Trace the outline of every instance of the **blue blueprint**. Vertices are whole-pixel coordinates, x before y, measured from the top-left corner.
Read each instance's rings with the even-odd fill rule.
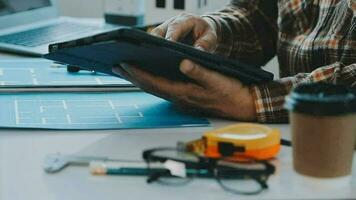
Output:
[[[40,93],[33,94],[29,93],[19,94],[0,94],[0,127],[5,128],[29,128],[52,129],[70,129],[74,130],[83,129],[122,129],[145,128],[163,128],[174,127],[197,126],[208,126],[209,122],[205,119],[188,115],[176,110],[170,103],[164,100],[148,94],[140,92],[126,92],[124,93]]]
[[[91,72],[87,71],[81,71],[77,73],[68,73],[65,66],[58,68],[59,65],[55,65],[58,67],[53,67],[53,62],[48,60],[40,59],[19,59],[15,60],[0,60],[0,86],[48,86],[78,86],[89,85],[93,86],[104,85],[132,85],[129,82],[119,78],[106,75],[102,74],[95,74]]]

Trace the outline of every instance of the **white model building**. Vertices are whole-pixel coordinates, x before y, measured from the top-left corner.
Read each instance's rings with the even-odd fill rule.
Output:
[[[219,9],[225,5],[230,1],[227,0],[145,0],[145,24],[152,24],[162,22],[166,20],[183,12],[185,12],[197,14],[201,14]]]
[[[133,25],[141,25],[139,26],[145,25],[145,5],[146,1],[144,0],[105,0],[105,4],[104,8],[105,12],[105,21],[109,23],[115,24],[128,25],[132,26]]]
[[[115,23],[127,25],[149,25],[163,22],[164,21],[183,12],[193,13],[198,15],[216,10],[217,10],[227,4],[230,0],[105,0],[105,17],[107,22],[111,23]]]

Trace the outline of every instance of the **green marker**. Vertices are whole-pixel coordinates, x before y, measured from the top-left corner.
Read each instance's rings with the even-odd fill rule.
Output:
[[[171,177],[175,177],[170,173],[172,172],[163,165],[165,164],[160,163],[150,164],[150,168],[148,168],[147,164],[143,162],[114,162],[92,161],[90,164],[90,170],[91,174],[100,176],[101,175],[106,175],[139,176],[148,176],[154,174],[159,174],[162,176]],[[186,177],[198,177],[211,178],[211,174],[208,170],[202,169],[196,170],[198,169],[186,169]]]
[[[118,175],[139,176],[145,176],[154,173],[169,173],[169,169],[168,171],[163,165],[160,165],[150,166],[150,169],[147,168],[147,164],[143,162],[130,162],[126,163],[120,162],[109,162],[97,161],[94,161],[90,162],[90,170],[91,174],[96,175]]]

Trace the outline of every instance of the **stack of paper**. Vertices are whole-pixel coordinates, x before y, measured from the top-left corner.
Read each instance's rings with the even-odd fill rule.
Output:
[[[21,60],[0,60],[0,128],[24,128],[47,129],[78,130],[85,129],[89,130],[96,129],[133,129],[208,126],[209,122],[205,119],[178,109],[168,102],[162,99],[140,91],[129,82],[119,78],[91,72],[87,71],[81,71],[74,73],[67,72],[66,66],[57,65],[50,61],[39,59],[25,59]]]
[[[22,59],[18,60],[0,60],[0,92],[45,91],[53,92],[54,91],[108,91],[139,90],[126,80],[98,73],[87,71],[81,71],[73,73],[67,72],[67,67],[63,65],[55,64],[53,62],[42,59]]]

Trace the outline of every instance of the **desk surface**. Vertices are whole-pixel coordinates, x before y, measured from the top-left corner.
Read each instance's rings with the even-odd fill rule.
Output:
[[[147,185],[144,177],[95,177],[90,175],[87,167],[70,167],[57,174],[49,175],[43,172],[42,168],[43,160],[47,154],[55,153],[84,155],[107,156],[119,159],[140,159],[142,150],[149,148],[161,146],[173,146],[178,141],[189,141],[200,137],[204,129],[200,128],[185,128],[181,129],[139,130],[85,131],[56,131],[14,130],[0,130],[0,200],[44,199],[48,200],[57,199],[75,200],[82,199],[90,200],[105,199],[169,199],[234,199],[238,198],[245,199],[296,199],[327,198],[332,199],[339,198],[356,198],[356,163],[353,167],[353,179],[350,186],[344,187],[335,187],[331,188],[318,182],[312,182],[304,180],[293,171],[291,149],[284,146],[276,161],[277,171],[269,180],[270,189],[257,196],[237,196],[223,191],[214,180],[196,180],[186,186],[180,187],[172,187],[153,184]],[[289,125],[270,125],[281,130],[284,139],[290,139]],[[235,122],[219,120],[212,120],[214,127],[221,127]],[[14,56],[0,53],[0,59],[15,58]]]

